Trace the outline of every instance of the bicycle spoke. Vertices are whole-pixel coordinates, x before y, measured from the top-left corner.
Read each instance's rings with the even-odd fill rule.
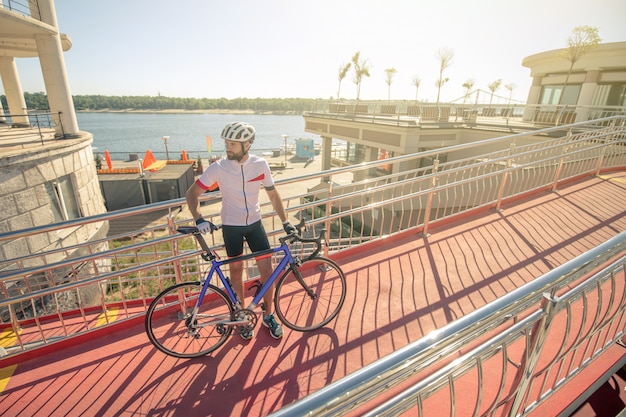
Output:
[[[323,326],[332,320],[339,312],[345,299],[346,289],[346,280],[341,268],[332,260],[320,257],[305,260],[296,270],[289,269],[278,283],[275,304],[277,315],[286,326],[292,329],[302,331],[310,331]]]
[[[205,294],[203,301],[195,315],[193,313],[201,288],[200,283],[184,283],[170,287],[157,296],[151,304],[146,315],[146,330],[151,341],[158,349],[169,355],[177,357],[195,357],[208,354],[223,344],[232,330],[231,326],[225,324],[232,320],[232,306],[222,291],[210,285]]]

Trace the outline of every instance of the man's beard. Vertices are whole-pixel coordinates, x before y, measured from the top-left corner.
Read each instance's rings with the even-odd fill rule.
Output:
[[[229,153],[227,151],[227,159],[232,160],[234,160],[240,162],[247,153],[247,151],[244,151],[242,148],[242,151],[238,153],[233,152]]]

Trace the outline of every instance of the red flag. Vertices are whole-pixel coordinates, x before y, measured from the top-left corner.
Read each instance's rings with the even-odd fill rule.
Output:
[[[107,150],[105,150],[105,158],[108,169],[111,170],[112,168],[112,163],[109,151]]]

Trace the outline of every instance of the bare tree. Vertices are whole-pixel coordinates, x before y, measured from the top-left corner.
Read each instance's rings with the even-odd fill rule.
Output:
[[[502,80],[500,79],[498,79],[488,85],[489,90],[491,91],[490,102],[489,104],[491,105],[492,103],[494,93],[499,89],[501,84],[502,84]]]
[[[438,90],[437,94],[437,98],[436,102],[439,103],[440,97],[440,93],[442,86],[450,80],[443,77],[444,70],[448,68],[452,63],[453,58],[454,54],[453,50],[446,48],[441,48],[436,52],[436,57],[440,64],[439,71],[439,77],[435,84]]]
[[[354,70],[353,80],[355,84],[357,89],[356,94],[356,100],[358,101],[360,97],[360,93],[361,83],[364,76],[370,77],[369,69],[369,65],[365,59],[361,59],[359,50],[354,55],[351,60]]]
[[[338,87],[337,100],[341,99],[340,98],[340,91],[342,80],[346,77],[349,70],[352,64],[349,62],[339,67],[338,72],[338,80],[339,84]]]
[[[385,79],[386,83],[388,86],[388,102],[390,102],[390,90],[393,79],[397,72],[398,71],[394,68],[387,68],[389,69],[385,69]]]
[[[596,47],[601,41],[598,32],[598,28],[585,25],[583,26],[578,26],[573,29],[572,33],[568,39],[568,46],[566,50],[558,54],[557,56],[567,59],[570,63],[564,84],[563,91],[559,98],[559,104],[561,104],[565,93],[565,89],[567,85],[575,63],[590,50]]]
[[[465,103],[471,92],[471,91],[475,84],[475,80],[473,79],[469,79],[464,83],[462,85],[465,90],[465,91],[463,103],[464,105]]]
[[[415,86],[416,90],[415,99],[416,104],[418,101],[418,91],[421,83],[421,79],[416,75],[412,78],[412,85]]]

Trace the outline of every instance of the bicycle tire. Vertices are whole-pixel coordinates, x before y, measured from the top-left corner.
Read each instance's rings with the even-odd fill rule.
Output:
[[[219,324],[200,327],[190,325],[191,312],[196,303],[202,288],[200,282],[186,282],[171,286],[160,293],[152,302],[147,311],[145,321],[145,329],[149,339],[156,348],[165,354],[179,358],[192,358],[206,355],[217,349],[225,342],[232,331],[232,326]],[[210,320],[218,321],[232,318],[234,308],[227,295],[216,286],[209,284],[206,291],[195,322],[200,325],[205,324]]]
[[[301,265],[295,267],[291,266],[287,269],[278,282],[275,292],[275,310],[282,323],[290,329],[303,332],[315,330],[325,325],[335,318],[341,309],[345,300],[347,287],[345,275],[339,265],[327,258],[319,256],[302,261]],[[305,288],[298,280],[296,274],[300,274],[304,282],[314,293],[316,297],[311,297]]]

